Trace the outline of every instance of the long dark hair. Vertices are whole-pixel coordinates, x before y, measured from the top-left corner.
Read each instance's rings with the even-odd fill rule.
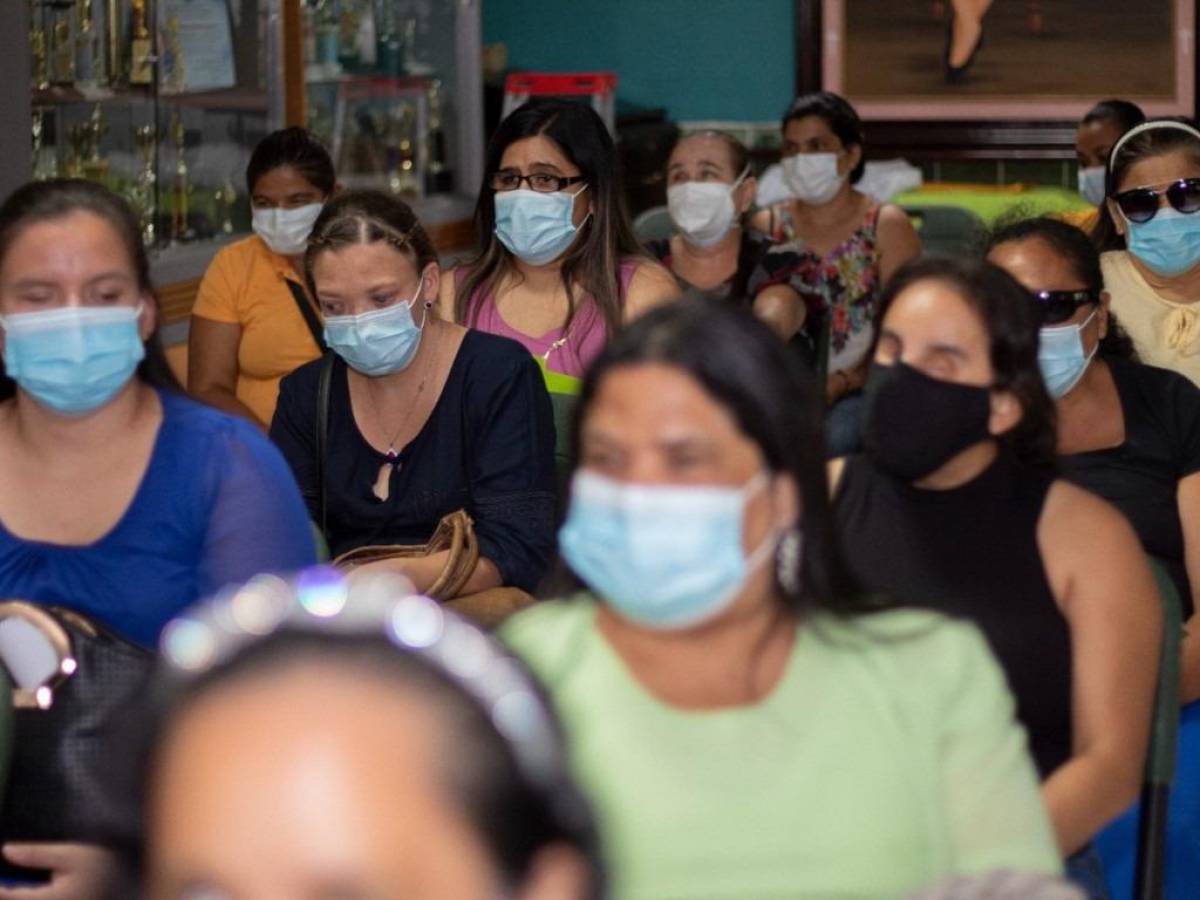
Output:
[[[523,674],[524,700],[533,699],[557,730],[553,745],[539,745],[538,753],[551,775],[539,781],[520,761],[511,738],[505,736],[493,711],[428,656],[402,649],[381,634],[285,629],[251,642],[203,674],[184,678],[165,667],[137,710],[130,710],[130,732],[124,739],[125,762],[112,789],[121,806],[103,839],[120,852],[132,881],[144,881],[146,829],[156,778],[171,734],[198,703],[231,686],[258,679],[285,678],[300,666],[317,666],[376,681],[420,699],[434,712],[442,731],[436,765],[452,800],[482,843],[509,890],[515,891],[527,878],[540,849],[559,843],[578,851],[588,866],[588,899],[599,900],[608,895],[598,833],[589,803],[570,776],[561,729],[541,688],[516,660],[512,662]],[[495,643],[479,632],[478,640]]]
[[[793,612],[816,608],[849,610],[849,599],[835,562],[831,514],[826,478],[821,402],[814,383],[790,348],[750,312],[718,301],[699,300],[662,306],[639,318],[607,345],[584,379],[573,429],[574,444],[578,448],[580,432],[602,383],[617,368],[642,364],[662,364],[677,368],[695,380],[732,417],[744,435],[758,446],[770,472],[790,475],[798,487],[802,512],[803,550],[795,577],[780,580],[776,568],[777,588]]]
[[[0,268],[17,238],[31,225],[63,218],[77,212],[88,212],[102,219],[116,234],[125,250],[134,273],[138,290],[158,308],[158,299],[151,280],[148,256],[141,237],[141,228],[137,217],[124,199],[94,182],[82,179],[52,179],[26,184],[11,193],[0,207]],[[183,391],[166,360],[159,333],[159,318],[156,314],[154,332],[145,340],[145,356],[137,368],[137,376],[149,386],[175,391]],[[5,373],[0,379],[0,399],[7,399],[15,394],[16,384]]]
[[[1131,167],[1142,160],[1175,152],[1185,152],[1200,165],[1200,136],[1176,126],[1183,125],[1195,130],[1196,125],[1192,120],[1182,117],[1150,119],[1137,128],[1145,128],[1129,137],[1120,139],[1111,152],[1107,165],[1106,186],[1106,198],[1113,198]],[[1101,252],[1126,249],[1126,239],[1118,232],[1107,202],[1099,206],[1099,215],[1091,233],[1092,240]]]
[[[781,131],[785,130],[789,122],[812,116],[822,119],[847,150],[855,146],[865,150],[863,125],[853,105],[839,95],[828,91],[819,91],[799,96],[791,105],[782,118]],[[854,184],[860,180],[865,170],[865,154],[849,175],[849,183]]]
[[[304,255],[304,276],[310,295],[316,298],[317,294],[312,272],[315,260],[323,252],[352,245],[385,242],[413,261],[419,276],[430,263],[436,263],[438,258],[434,245],[412,209],[403,201],[389,194],[371,190],[356,190],[338,195],[325,205],[314,224]]]
[[[1007,243],[1031,240],[1041,240],[1069,265],[1076,276],[1088,290],[1098,291],[1104,288],[1102,269],[1099,252],[1086,233],[1075,226],[1056,218],[1041,216],[1014,220],[1001,219],[988,237],[985,253],[990,253],[994,248]],[[1108,313],[1108,326],[1106,336],[1100,340],[1099,353],[1103,356],[1136,362],[1140,361],[1132,340],[1121,326],[1114,312],[1110,309]]]
[[[623,259],[647,256],[633,232],[620,189],[619,160],[608,129],[594,110],[577,102],[536,98],[522,105],[501,122],[488,144],[483,178],[474,215],[479,253],[465,265],[467,273],[455,295],[455,319],[462,324],[476,325],[480,309],[478,289],[495,291],[502,278],[516,271],[512,256],[495,235],[495,193],[491,185],[506,149],[514,142],[540,134],[553,141],[585,178],[592,214],[561,262],[561,276],[570,306],[564,328],[572,322],[584,297],[590,298],[603,319],[608,335],[614,335],[622,325],[624,300],[618,272]]]
[[[1037,468],[1052,470],[1056,467],[1056,411],[1053,401],[1046,390],[1038,362],[1039,326],[1027,291],[1003,269],[984,261],[929,258],[906,263],[895,273],[882,294],[877,321],[880,325],[897,297],[914,284],[924,281],[940,281],[961,297],[980,319],[988,338],[990,363],[993,371],[992,389],[1010,391],[1020,404],[1023,414],[1017,425],[999,438],[1001,444],[1008,447],[1020,461]]]

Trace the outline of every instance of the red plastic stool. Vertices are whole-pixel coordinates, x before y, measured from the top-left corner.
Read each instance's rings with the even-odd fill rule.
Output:
[[[592,107],[601,117],[611,133],[615,133],[615,95],[618,76],[613,72],[568,73],[538,73],[510,73],[506,79],[502,117],[507,117],[511,112],[534,96],[590,97]]]

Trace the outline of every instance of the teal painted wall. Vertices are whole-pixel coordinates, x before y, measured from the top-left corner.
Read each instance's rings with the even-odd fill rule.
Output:
[[[614,70],[619,76],[618,97],[645,106],[665,106],[674,120],[722,119],[767,121],[779,118],[794,95],[795,71],[793,0],[482,0],[484,43],[503,42],[509,47],[509,68],[550,71]]]

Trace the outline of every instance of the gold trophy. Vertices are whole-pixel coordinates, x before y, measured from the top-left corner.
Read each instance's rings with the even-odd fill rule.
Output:
[[[123,36],[121,25],[122,21],[122,0],[107,0],[105,10],[105,54],[107,63],[106,72],[106,81],[113,86],[120,86],[123,82],[126,71],[122,52]]]
[[[151,84],[153,79],[153,64],[154,60],[151,35],[147,23],[147,0],[131,0],[132,20],[132,39],[130,53],[130,61],[129,80],[131,84],[146,85]]]
[[[33,80],[35,88],[39,90],[47,90],[50,86],[49,61],[48,57],[47,34],[45,26],[36,24],[31,27],[30,34],[30,47],[33,66]]]
[[[219,221],[219,229],[222,234],[229,235],[234,233],[233,215],[238,196],[236,189],[231,180],[227,178],[222,186],[215,191],[214,196],[216,215]]]
[[[177,242],[189,240],[194,236],[189,225],[189,202],[191,190],[190,177],[185,152],[186,133],[180,112],[175,112],[171,130],[176,153],[176,161],[172,191],[173,204],[171,234],[172,241]]]
[[[449,192],[452,188],[452,174],[447,164],[446,136],[443,127],[441,105],[441,80],[433,78],[427,91],[428,124],[424,140],[424,157],[427,162],[427,170],[425,178],[427,193],[440,193]]]
[[[388,163],[388,188],[393,194],[414,195],[421,193],[415,172],[416,154],[413,133],[415,114],[410,103],[400,103],[390,109],[386,115],[387,126],[383,134],[388,143],[387,149]]]
[[[94,13],[94,0],[78,0],[77,10],[78,22],[75,38],[75,66],[77,82],[85,86],[95,86],[104,82],[102,53]]]
[[[97,103],[94,107],[88,122],[83,128],[86,139],[86,153],[81,162],[81,169],[84,177],[104,184],[108,178],[109,166],[108,161],[104,159],[101,153],[101,146],[103,139],[109,131],[109,127],[103,116],[101,105]]]
[[[57,162],[52,152],[45,145],[45,112],[40,109],[34,109],[32,120],[32,155],[33,169],[32,176],[34,181],[50,179],[57,176]]]
[[[131,190],[131,199],[140,219],[143,243],[148,247],[154,246],[156,238],[157,194],[156,155],[158,139],[158,128],[153,124],[147,124],[134,129],[134,140],[141,162],[141,167],[135,177]]]
[[[78,124],[70,127],[67,131],[67,139],[69,150],[64,165],[64,172],[67,177],[83,177],[83,162],[87,155],[90,142],[90,128],[84,124]]]
[[[52,8],[52,26],[51,33],[52,41],[50,53],[51,68],[50,79],[52,83],[69,86],[75,83],[75,45],[72,18],[73,6],[64,7],[56,3]]]

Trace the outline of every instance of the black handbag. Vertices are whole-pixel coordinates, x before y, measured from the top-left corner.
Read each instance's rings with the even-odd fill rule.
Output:
[[[85,841],[100,838],[122,823],[129,799],[120,796],[125,786],[114,783],[114,762],[120,759],[134,717],[132,713],[148,683],[155,663],[155,655],[86,617],[61,607],[43,606],[20,601],[0,601],[0,657],[14,685],[12,752],[0,822],[0,841]]]

